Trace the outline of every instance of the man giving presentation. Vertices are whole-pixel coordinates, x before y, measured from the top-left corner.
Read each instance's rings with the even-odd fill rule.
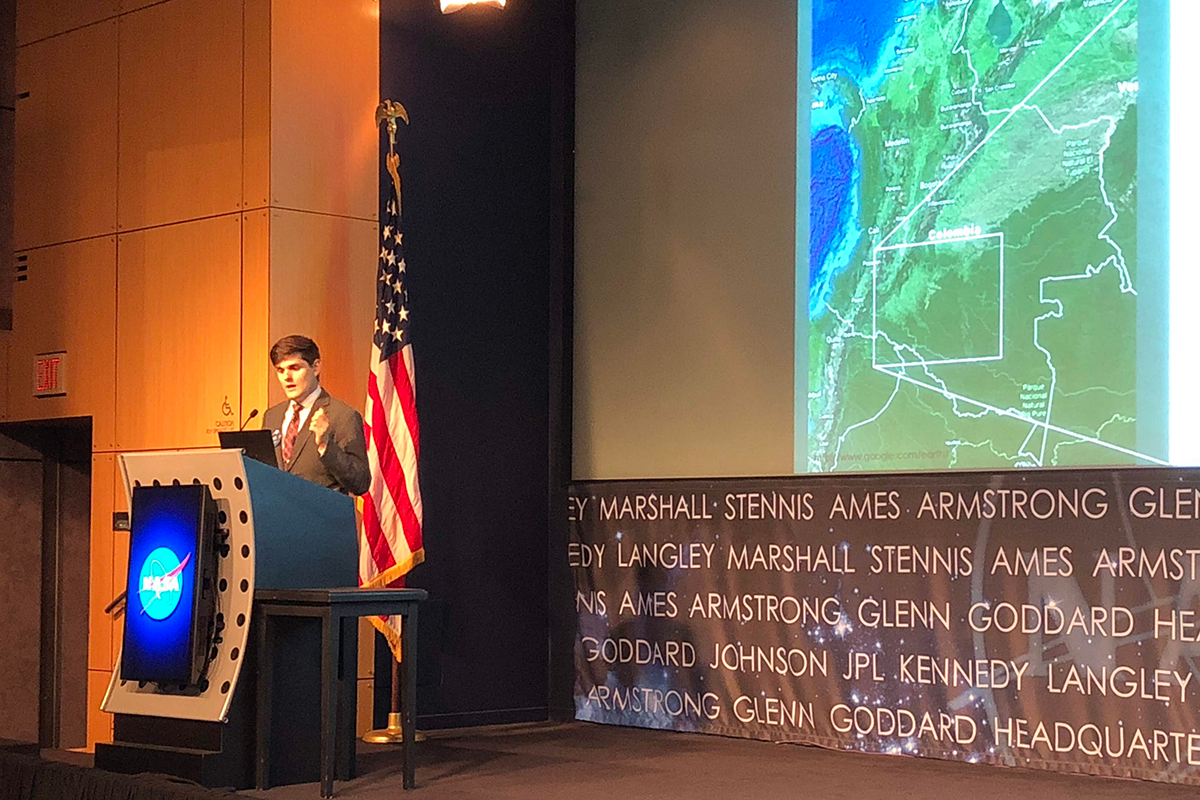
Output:
[[[362,417],[357,411],[331,395],[320,386],[321,356],[315,341],[303,336],[295,335],[281,338],[270,350],[270,358],[287,400],[266,410],[262,427],[272,431],[281,467],[289,473],[334,490],[353,495],[365,494],[371,484]]]

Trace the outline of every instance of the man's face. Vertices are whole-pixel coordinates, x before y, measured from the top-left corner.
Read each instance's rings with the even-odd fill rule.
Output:
[[[321,366],[321,359],[317,360],[311,365],[299,356],[289,356],[275,365],[276,376],[288,400],[297,401],[301,400],[316,388]]]

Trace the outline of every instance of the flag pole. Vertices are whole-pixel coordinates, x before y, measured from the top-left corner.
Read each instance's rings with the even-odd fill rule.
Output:
[[[401,203],[401,187],[398,169],[399,157],[395,150],[398,127],[397,120],[402,120],[408,126],[409,118],[407,111],[402,104],[385,99],[377,106],[375,117],[377,127],[386,121],[389,145],[389,151],[385,164],[396,191],[397,203]],[[391,662],[391,699],[387,728],[368,731],[362,738],[366,743],[387,744],[404,743],[400,709],[400,680],[399,659],[392,657]],[[414,734],[414,741],[423,741],[427,737],[419,731]]]
[[[385,120],[388,124],[387,129],[389,137],[389,154],[394,156],[397,130],[398,130],[397,119],[402,119],[406,125],[410,123],[407,111],[402,104],[385,99],[377,107],[375,115],[377,127]]]
[[[403,731],[400,711],[400,678],[399,661],[393,658],[391,662],[391,710],[388,715],[388,724],[386,728],[370,730],[362,736],[362,740],[367,743],[382,744],[398,744],[403,743]],[[414,731],[414,741],[418,742],[426,740],[425,734],[419,731]]]

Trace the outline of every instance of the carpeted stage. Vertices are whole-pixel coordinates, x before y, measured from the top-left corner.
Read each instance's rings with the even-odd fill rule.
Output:
[[[411,797],[415,800],[505,800],[509,798],[571,798],[575,800],[631,800],[635,798],[721,800],[731,797],[884,800],[907,798],[969,798],[973,800],[1087,798],[1091,800],[1167,800],[1198,797],[1197,788],[903,757],[864,755],[795,745],[577,723],[493,727],[431,733],[418,747],[417,790],[402,792],[399,752],[389,747],[360,745],[358,779],[335,784],[335,797],[368,800]],[[75,753],[45,753],[38,772],[39,790],[30,792],[33,758],[0,760],[0,798],[80,797],[101,800],[158,799],[207,800],[240,796],[276,800],[316,800],[319,796],[317,783],[230,795],[148,777],[117,776],[88,769],[91,757]]]
[[[575,800],[630,800],[634,798],[678,798],[682,800],[725,800],[732,797],[778,798],[799,797],[856,800],[889,800],[893,798],[968,798],[972,800],[1088,798],[1092,800],[1196,799],[1197,788],[956,763],[908,757],[871,756],[786,744],[776,744],[720,737],[573,723],[485,728],[434,733],[418,746],[417,789],[408,796],[421,800],[505,800],[509,798],[571,798]],[[400,764],[396,752],[363,744],[359,757],[360,777],[351,782],[334,784],[337,798],[401,798]],[[244,793],[267,800],[317,800],[319,792],[315,784]]]

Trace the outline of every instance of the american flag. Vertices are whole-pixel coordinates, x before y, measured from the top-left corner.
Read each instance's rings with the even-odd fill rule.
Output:
[[[410,330],[406,264],[404,256],[398,172],[390,182],[390,194],[380,232],[381,246],[377,276],[377,304],[364,423],[372,481],[362,507],[362,540],[360,544],[360,585],[382,587],[403,585],[403,575],[425,559],[422,538],[422,506],[417,474],[419,435],[415,398],[415,382]],[[398,617],[393,621],[372,619],[399,655]]]

